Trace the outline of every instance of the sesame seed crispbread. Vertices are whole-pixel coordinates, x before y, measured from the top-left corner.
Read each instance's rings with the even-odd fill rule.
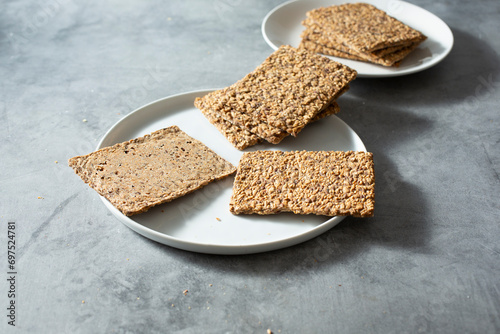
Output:
[[[298,50],[289,46],[281,46],[253,71],[234,84],[222,90],[210,93],[201,98],[206,108],[210,109],[225,119],[264,138],[268,137],[267,129],[262,129],[262,122],[273,128],[285,131],[295,136],[309,123],[312,118],[338,97],[339,93],[356,77],[356,72],[348,67],[337,62],[305,50]]]
[[[361,3],[346,4],[315,9],[307,12],[307,18],[302,22],[306,29],[301,36],[303,40],[321,45],[321,47],[311,43],[301,43],[301,48],[336,56],[351,59],[358,57],[362,60],[386,66],[398,66],[401,61],[422,42],[426,39],[425,35],[388,15],[383,11],[369,4]],[[341,52],[348,53],[343,56]]]
[[[230,211],[235,214],[257,214],[264,215],[285,212],[292,212],[298,214],[311,214],[331,216],[340,215],[350,215],[358,217],[368,217],[373,216],[374,208],[374,188],[375,184],[373,160],[373,153],[348,151],[294,151],[288,152],[274,151],[245,152],[240,160],[233,187],[233,192],[230,202]]]
[[[176,126],[172,126],[141,137],[100,149],[87,155],[74,157],[69,160],[69,164],[81,178],[85,182],[124,214],[128,216],[144,212],[156,205],[170,201],[199,189],[213,181],[221,179],[234,173],[236,168],[199,141],[189,136]]]

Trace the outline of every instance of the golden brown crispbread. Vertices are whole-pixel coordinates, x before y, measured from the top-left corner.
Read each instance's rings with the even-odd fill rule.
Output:
[[[329,36],[352,49],[364,52],[370,52],[391,46],[404,45],[420,41],[425,37],[421,33],[389,15],[383,11],[370,4],[362,3],[354,3],[315,9],[307,13],[308,18],[312,19],[316,24],[323,27]]]
[[[307,12],[307,18],[302,22],[306,29],[301,36],[304,42],[299,46],[302,48],[330,55],[352,59],[358,57],[362,60],[386,66],[396,66],[426,38],[423,34],[392,17],[372,5],[364,3],[352,3],[315,9]]]
[[[356,72],[348,67],[339,63],[305,50],[298,50],[289,46],[281,46],[253,71],[234,84],[222,90],[216,91],[196,100],[194,105],[210,110],[223,118],[240,127],[244,128],[273,143],[272,135],[282,139],[281,134],[270,133],[270,131],[284,131],[294,136],[298,134],[311,120],[342,93],[347,86],[356,76]]]
[[[230,203],[230,211],[235,214],[257,214],[264,215],[285,212],[292,212],[298,214],[311,214],[331,216],[340,215],[351,215],[359,217],[368,217],[373,215],[374,209],[374,189],[375,183],[373,161],[373,155],[367,152],[341,151],[293,151],[289,152],[275,151],[256,151],[244,153],[239,164],[233,187],[233,192]]]
[[[189,136],[176,126],[172,126],[144,136],[101,149],[90,154],[69,159],[69,164],[82,179],[86,183],[109,201],[124,214],[128,216],[146,211],[150,208],[162,203],[168,202],[198,189],[213,181],[223,178],[235,172],[235,167],[211,150],[201,142]]]

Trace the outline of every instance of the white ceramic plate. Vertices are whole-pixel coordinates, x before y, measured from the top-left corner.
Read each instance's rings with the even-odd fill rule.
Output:
[[[443,21],[433,14],[417,6],[403,1],[393,0],[363,0],[363,2],[370,3],[413,28],[421,32],[428,37],[421,45],[402,61],[401,65],[397,68],[390,68],[378,65],[335,57],[331,58],[357,70],[359,77],[388,77],[405,75],[421,71],[435,65],[445,58],[451,50],[453,45],[453,35],[450,29]],[[300,42],[300,35],[304,28],[301,23],[305,18],[307,11],[317,8],[351,2],[360,2],[357,0],[300,0],[285,3],[277,7],[267,14],[262,24],[262,33],[267,43],[275,50],[280,46],[285,44],[297,47]]]
[[[221,181],[215,182],[191,194],[154,208],[147,212],[129,217],[125,216],[102,197],[107,208],[126,226],[148,238],[173,247],[191,251],[216,254],[246,254],[273,250],[296,244],[312,238],[328,230],[340,222],[344,217],[337,216],[330,219],[322,216],[283,214],[266,216],[248,215],[235,216],[229,212],[229,203],[234,177],[229,177]],[[203,96],[213,90],[205,90],[176,95],[153,102],[134,111],[119,121],[107,132],[98,145],[97,149],[135,138],[168,126],[177,125],[189,135],[199,140],[236,166],[243,152],[234,148],[202,114],[193,104],[195,98]],[[278,145],[258,145],[246,150],[345,150],[366,151],[365,147],[361,140],[352,129],[336,116],[330,116],[305,128],[296,138],[287,138]]]

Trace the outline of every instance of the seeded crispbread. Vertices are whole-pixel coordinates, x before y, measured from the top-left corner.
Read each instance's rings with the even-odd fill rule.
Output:
[[[285,131],[273,127],[264,122],[245,114],[234,111],[230,113],[218,112],[211,109],[211,104],[208,103],[207,95],[202,98],[196,98],[194,104],[217,129],[237,148],[241,150],[245,148],[259,143],[263,139],[273,144],[277,144],[290,134]],[[338,113],[340,109],[337,103],[333,101],[317,114],[310,122],[316,121],[326,116]],[[212,99],[220,99],[231,87],[212,92]],[[336,94],[336,98],[348,91],[350,87],[347,84],[341,91]],[[255,133],[260,135],[259,137]]]
[[[351,49],[363,52],[371,52],[391,46],[404,45],[421,41],[426,38],[423,34],[398,20],[390,16],[385,12],[370,4],[362,3],[351,3],[346,4],[315,9],[308,12],[307,17],[311,19],[318,25],[324,28],[328,35],[342,44],[347,46]]]
[[[230,211],[235,214],[257,214],[264,215],[285,212],[292,212],[298,214],[311,214],[331,216],[340,215],[350,215],[360,217],[368,217],[373,215],[374,209],[374,189],[375,183],[372,153],[348,151],[293,151],[289,152],[275,151],[256,151],[244,153],[239,164],[233,187],[233,192],[230,203]]]
[[[295,136],[320,112],[329,104],[337,98],[344,89],[356,76],[356,71],[344,65],[306,50],[298,50],[285,44],[277,50],[252,72],[231,86],[208,94],[195,102],[196,106],[202,105],[234,124],[246,129],[269,141],[269,127],[284,131]]]
[[[301,48],[349,59],[362,58],[357,60],[362,60],[386,66],[398,66],[401,61],[422,42],[427,38],[423,34],[392,17],[372,5],[363,3],[352,3],[315,9],[307,12],[307,18],[302,22],[307,28],[302,34],[302,39],[309,42],[301,43]]]
[[[236,169],[233,165],[218,155],[201,142],[191,137],[175,126],[171,126],[141,137],[107,147],[83,156],[79,156],[69,159],[69,164],[82,179],[86,183],[109,201],[124,214],[128,216],[144,212],[156,205],[170,201],[199,189],[213,181],[221,179],[234,173]]]

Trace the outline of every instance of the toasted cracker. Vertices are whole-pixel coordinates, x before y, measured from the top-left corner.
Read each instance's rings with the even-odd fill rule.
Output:
[[[337,98],[340,93],[356,76],[356,72],[348,67],[337,62],[305,50],[298,50],[289,46],[282,46],[252,72],[234,84],[222,90],[210,93],[200,99],[206,108],[210,109],[232,123],[248,130],[267,140],[269,129],[262,129],[263,124],[275,129],[279,129],[295,136],[320,112],[329,104]]]
[[[317,152],[307,151],[294,151],[290,152],[272,151],[257,151],[244,153],[239,164],[233,187],[233,192],[230,202],[230,211],[235,214],[257,214],[264,215],[285,212],[292,212],[298,214],[311,214],[331,216],[342,215],[350,215],[360,217],[368,217],[373,215],[374,209],[374,189],[375,183],[372,153],[363,152],[321,151]]]
[[[299,47],[312,51],[328,55],[373,63],[386,66],[399,66],[400,62],[412,51],[421,43],[407,43],[403,45],[388,47],[371,52],[361,52],[356,50],[350,49],[346,46],[328,38],[323,28],[319,27],[316,25],[306,27],[301,36],[302,40]]]
[[[426,37],[420,32],[412,28],[372,5],[364,3],[352,3],[315,9],[308,12],[306,16],[316,24],[324,29],[330,39],[337,41],[340,44],[346,45],[349,49],[361,52],[371,52],[389,47],[400,46],[406,46],[410,44],[422,42]]]
[[[235,167],[211,150],[201,142],[189,136],[176,126],[172,126],[144,136],[101,149],[90,154],[69,159],[69,164],[82,179],[86,183],[109,201],[124,214],[128,216],[146,211],[152,207],[162,203],[168,202],[199,189],[213,181],[221,179],[235,172]]]

